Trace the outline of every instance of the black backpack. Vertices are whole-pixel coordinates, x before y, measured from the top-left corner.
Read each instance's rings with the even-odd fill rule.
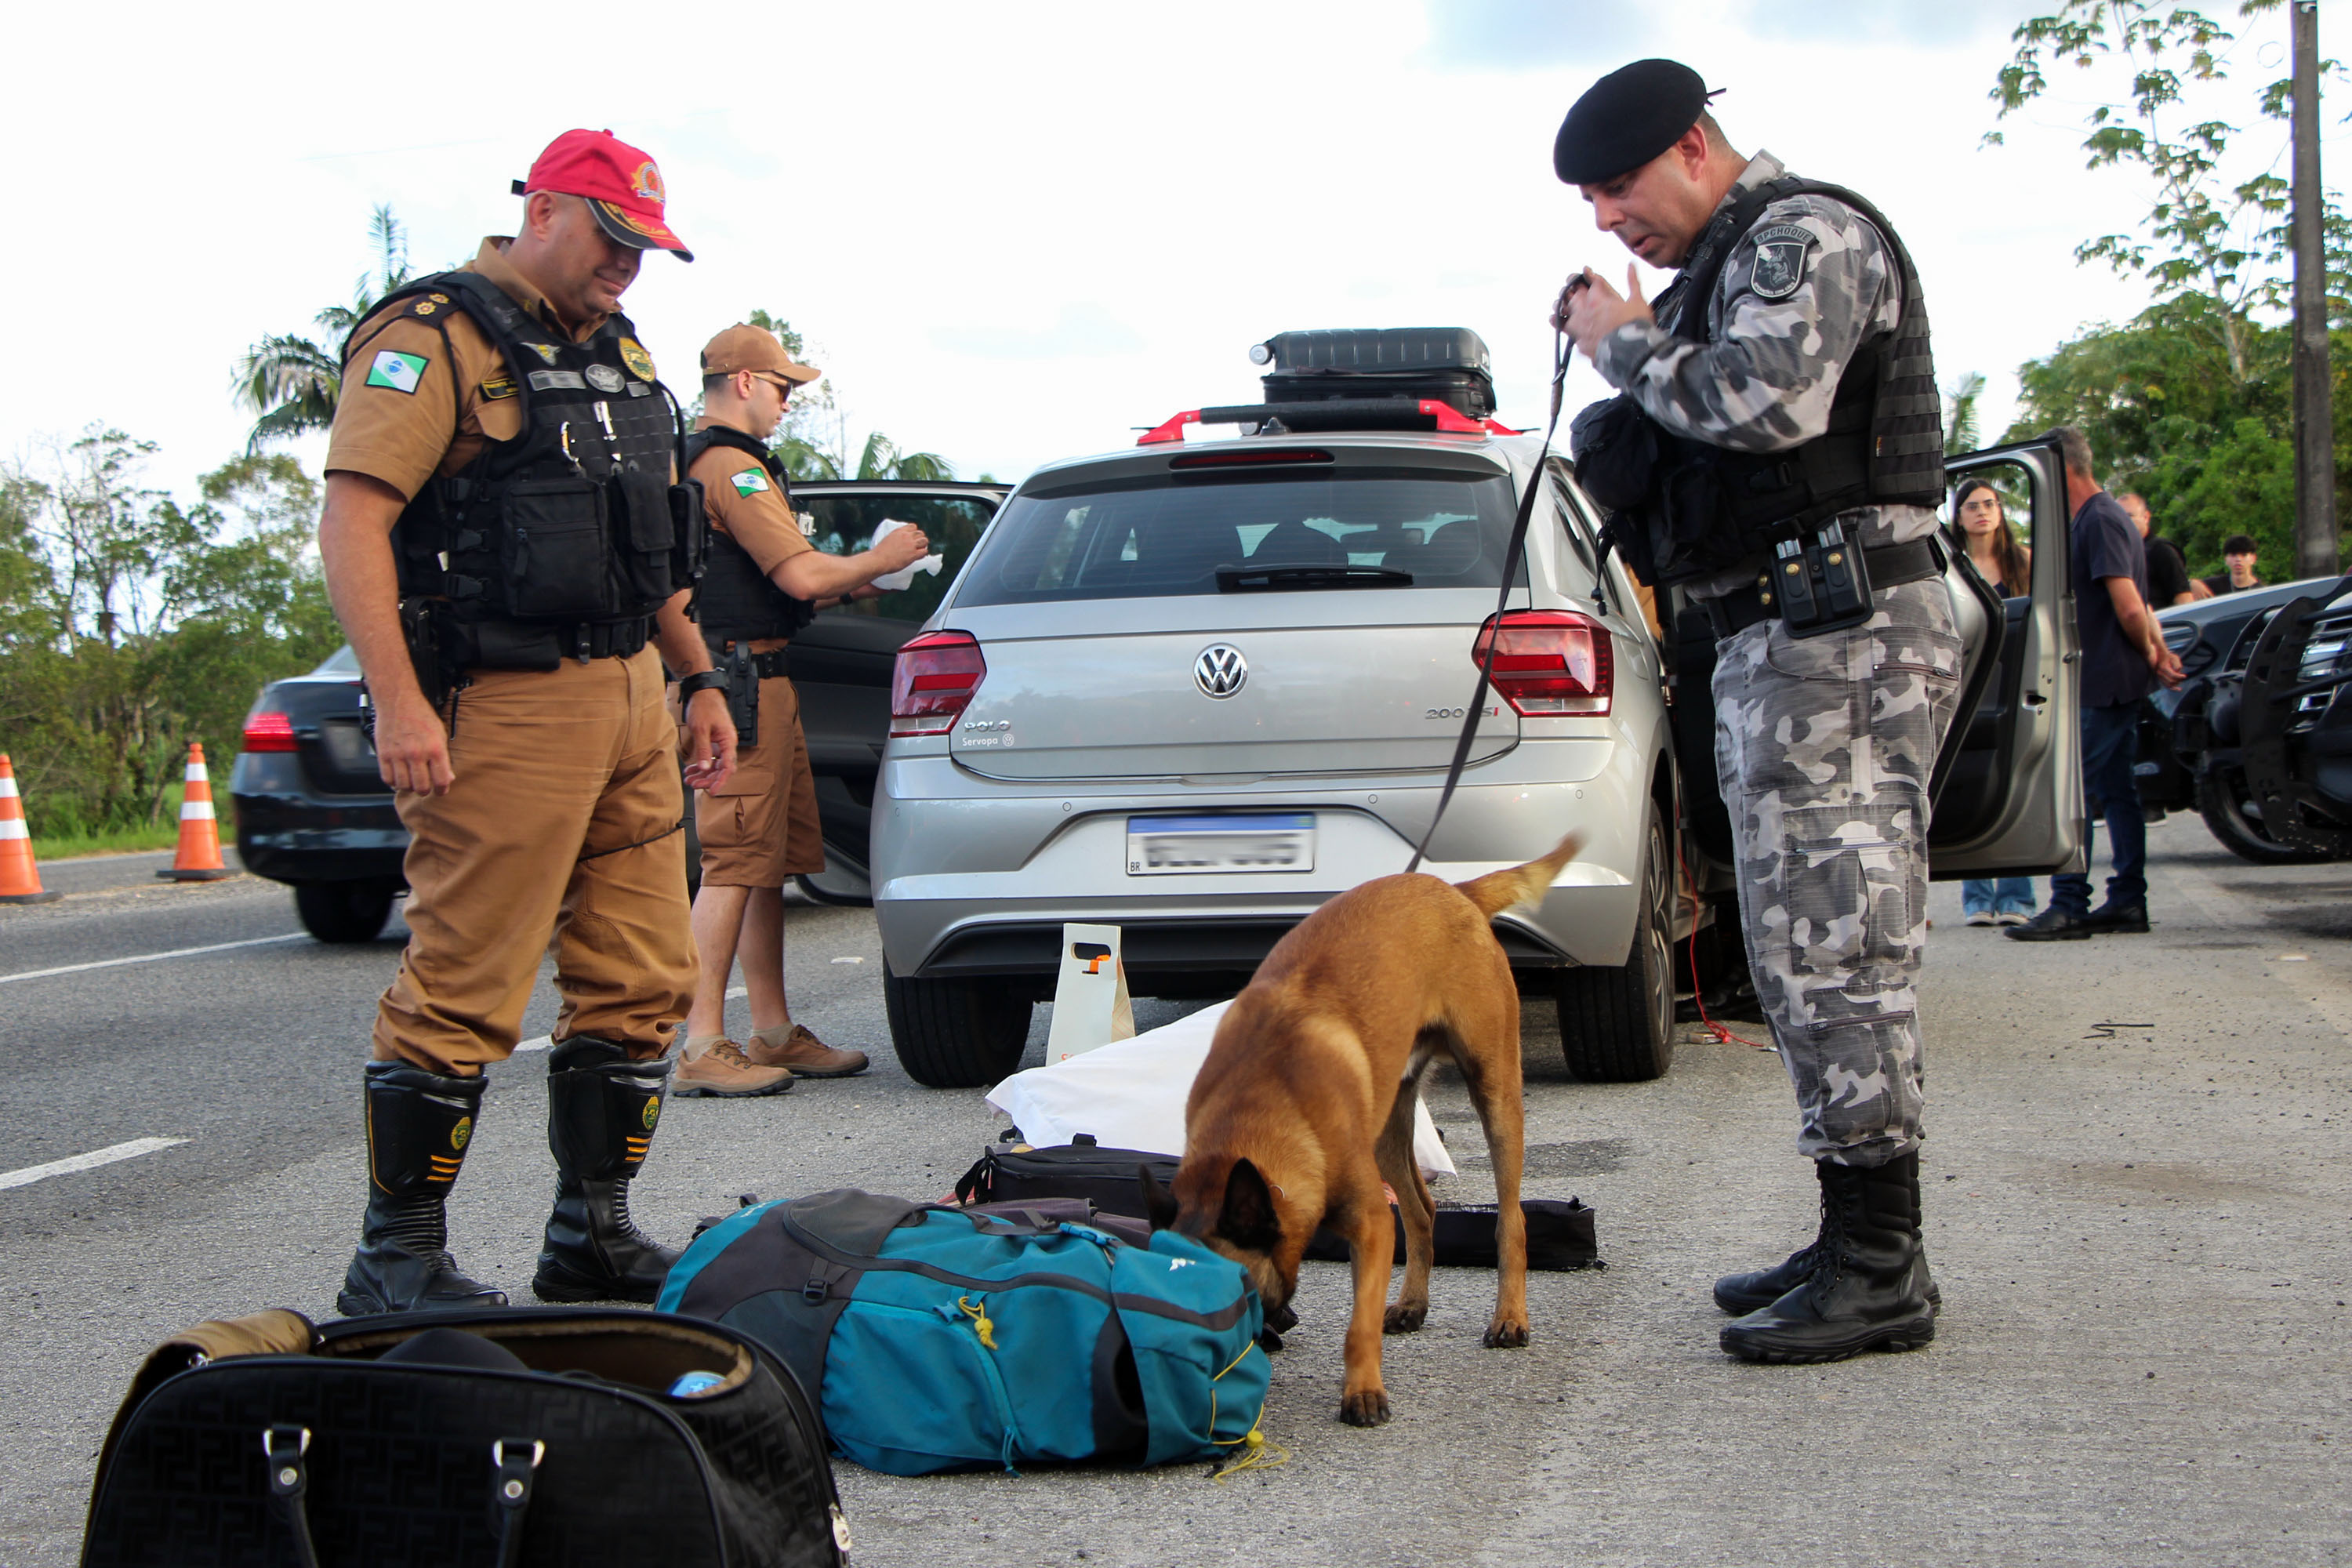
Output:
[[[391,1568],[397,1564],[667,1568],[839,1568],[849,1543],[817,1411],[788,1370],[754,1342],[716,1323],[629,1310],[520,1309],[360,1318],[315,1330],[290,1311],[202,1326],[160,1348],[137,1378],[101,1453],[82,1559],[85,1568],[151,1563],[160,1568]]]

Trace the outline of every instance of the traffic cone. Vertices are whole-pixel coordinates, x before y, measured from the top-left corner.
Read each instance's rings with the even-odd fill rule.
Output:
[[[200,743],[190,744],[174,866],[155,874],[160,878],[183,881],[202,881],[226,879],[236,874],[225,867],[206,767]]]
[[[61,897],[61,893],[43,890],[31,848],[28,832],[10,758],[0,752],[0,904],[26,904],[54,901]]]

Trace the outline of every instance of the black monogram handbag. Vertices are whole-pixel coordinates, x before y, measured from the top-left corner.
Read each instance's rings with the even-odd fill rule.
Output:
[[[161,1346],[138,1375],[100,1456],[82,1560],[87,1568],[313,1568],[484,1565],[838,1568],[849,1545],[818,1412],[788,1370],[753,1342],[719,1324],[640,1310],[524,1309],[361,1318],[317,1329],[286,1310],[203,1325]]]

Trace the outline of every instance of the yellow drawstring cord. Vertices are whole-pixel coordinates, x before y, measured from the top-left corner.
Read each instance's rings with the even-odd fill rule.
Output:
[[[1263,1417],[1263,1406],[1251,1429],[1240,1438],[1225,1440],[1210,1438],[1213,1447],[1242,1447],[1244,1451],[1212,1472],[1212,1479],[1221,1483],[1230,1475],[1251,1468],[1271,1468],[1288,1462],[1291,1457],[1288,1449],[1265,1438],[1259,1429]],[[1212,1380],[1210,1426],[1211,1432],[1215,1430],[1216,1405],[1215,1384],[1240,1363],[1257,1346],[1254,1338],[1240,1354]]]
[[[960,1295],[957,1306],[973,1320],[973,1324],[979,1342],[982,1348],[992,1352],[997,1349],[992,1331],[992,1321],[986,1314],[984,1304],[976,1305]]]

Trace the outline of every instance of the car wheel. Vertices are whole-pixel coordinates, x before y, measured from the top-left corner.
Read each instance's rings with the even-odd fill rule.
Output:
[[[820,873],[797,875],[794,879],[799,889],[814,902],[840,907],[869,907],[872,902],[871,882],[859,869],[838,861],[828,852],[824,868]]]
[[[883,977],[887,1015],[895,1052],[910,1077],[929,1088],[971,1088],[994,1084],[1016,1069],[1024,1051],[1033,1004],[1020,997],[1007,982],[986,979],[925,979],[898,977],[885,962]]]
[[[1662,814],[1654,802],[1650,809],[1642,884],[1643,897],[1632,953],[1623,966],[1571,968],[1560,975],[1557,1002],[1563,1052],[1571,1076],[1587,1082],[1631,1082],[1655,1079],[1668,1071],[1673,1057],[1675,1015],[1672,887],[1668,872],[1668,848]]]
[[[2227,848],[2243,859],[2258,865],[2313,864],[2326,861],[2326,856],[2284,847],[2268,834],[2257,815],[2248,815],[2253,805],[2242,770],[2212,768],[2196,781],[2197,807],[2212,835]]]
[[[342,944],[368,942],[379,936],[387,923],[398,885],[379,880],[297,884],[293,890],[299,916],[306,931],[321,942]]]

